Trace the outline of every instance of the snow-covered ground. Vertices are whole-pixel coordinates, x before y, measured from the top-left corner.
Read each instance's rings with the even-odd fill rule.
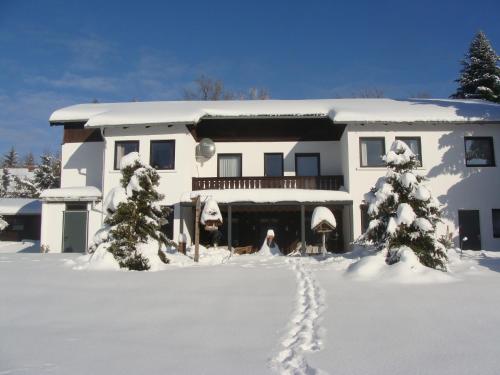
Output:
[[[0,374],[115,374],[132,373],[155,374],[253,374],[278,373],[303,374],[325,373],[338,374],[497,374],[500,355],[500,254],[489,252],[465,252],[462,260],[456,253],[451,253],[450,274],[436,279],[435,274],[398,270],[391,276],[377,277],[350,265],[357,260],[356,255],[314,258],[266,257],[255,255],[223,257],[223,250],[217,250],[214,262],[203,250],[205,261],[200,265],[176,262],[168,270],[159,272],[124,272],[74,270],[80,261],[77,254],[6,253],[0,243]]]

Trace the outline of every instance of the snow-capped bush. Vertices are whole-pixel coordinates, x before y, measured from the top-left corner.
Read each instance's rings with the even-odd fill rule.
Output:
[[[385,177],[380,180],[372,190],[369,201],[368,213],[370,220],[367,231],[356,241],[357,243],[374,245],[376,249],[386,251],[386,262],[390,264],[398,262],[401,257],[401,248],[409,248],[424,266],[446,270],[446,250],[442,244],[437,241],[435,231],[436,225],[440,220],[440,211],[438,202],[432,197],[430,191],[423,185],[424,177],[417,175],[413,172],[418,165],[418,160],[408,146],[403,141],[395,141],[384,159],[387,163],[388,171]]]
[[[0,232],[4,230],[8,225],[8,223],[4,220],[2,216],[0,214]]]
[[[164,198],[157,190],[159,183],[159,176],[155,169],[143,163],[137,152],[126,155],[120,163],[122,175],[121,186],[111,190],[104,202],[104,208],[107,213],[103,227],[94,235],[94,242],[90,249],[99,255],[103,250],[112,254],[120,267],[135,270],[159,269],[162,263],[169,263],[161,247],[163,245],[174,245],[161,230],[169,209],[161,206],[157,203]],[[106,259],[101,254],[99,260]]]

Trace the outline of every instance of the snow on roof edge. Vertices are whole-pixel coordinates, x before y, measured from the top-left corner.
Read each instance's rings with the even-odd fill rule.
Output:
[[[82,187],[69,187],[53,189],[49,189],[45,190],[40,194],[40,198],[46,201],[79,201],[90,201],[97,200],[102,198],[102,194],[100,190],[96,187],[92,186],[86,186]]]
[[[17,215],[41,215],[41,202],[39,199],[23,198],[0,198],[0,215],[8,216]]]
[[[203,201],[209,198],[214,198],[219,204],[236,203],[286,203],[290,202],[301,203],[315,203],[338,202],[351,202],[352,198],[348,192],[341,190],[330,191],[326,190],[292,189],[236,189],[206,190],[190,191],[183,193],[180,199],[181,203],[191,203],[194,198],[200,196]]]
[[[50,123],[85,122],[86,127],[95,127],[133,125],[184,124],[197,123],[204,118],[248,118],[271,117],[328,117],[335,123],[500,123],[500,105],[482,100],[428,99],[409,99],[405,100],[387,99],[312,99],[308,100],[261,100],[239,101],[177,101],[81,104],[59,109],[50,116]]]

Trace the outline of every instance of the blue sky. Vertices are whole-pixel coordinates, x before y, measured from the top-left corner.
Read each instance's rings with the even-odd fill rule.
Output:
[[[389,97],[403,98],[424,91],[435,97],[446,97],[453,92],[461,58],[475,32],[480,29],[485,31],[496,50],[500,53],[500,1],[270,1],[156,1],[58,1],[0,0],[0,152],[4,153],[12,144],[22,153],[32,151],[37,154],[47,149],[58,150],[62,131],[48,126],[48,117],[53,110],[63,106],[91,101],[170,100],[181,98],[183,90],[201,73],[223,80],[230,89],[241,91],[253,86],[268,88],[272,98],[324,98],[350,95],[366,88],[379,88]]]

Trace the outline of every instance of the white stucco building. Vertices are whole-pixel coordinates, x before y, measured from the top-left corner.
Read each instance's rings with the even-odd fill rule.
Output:
[[[366,193],[386,171],[380,158],[396,138],[402,139],[419,155],[422,164],[418,172],[429,178],[428,187],[443,205],[444,222],[438,230],[451,232],[457,245],[500,251],[500,174],[496,158],[500,151],[500,105],[479,101],[434,100],[336,99],[332,100],[292,100],[189,102],[146,102],[76,105],[55,111],[50,118],[51,125],[64,126],[61,189],[46,192],[43,196],[41,243],[54,251],[84,251],[103,219],[102,200],[111,189],[119,184],[120,172],[116,167],[120,156],[137,150],[143,159],[157,168],[161,178],[160,190],[165,195],[164,204],[173,207],[173,216],[165,230],[176,241],[182,232],[191,241],[194,226],[192,196],[213,196],[219,203],[224,219],[221,231],[223,244],[234,246],[258,246],[268,229],[273,229],[281,248],[288,251],[302,244],[316,241],[308,225],[314,206],[329,206],[336,216],[337,230],[329,239],[329,250],[342,251],[363,231]],[[196,146],[203,137],[215,142],[216,154],[207,159],[196,158]],[[208,234],[202,230],[202,240],[208,241]]]

